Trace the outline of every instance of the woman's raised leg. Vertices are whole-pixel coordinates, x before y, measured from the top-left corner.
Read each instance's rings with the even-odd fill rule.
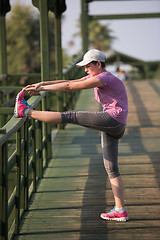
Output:
[[[31,109],[30,108],[27,114],[27,116],[37,120],[49,123],[56,124],[60,124],[62,122],[61,118],[61,114],[60,112],[44,111],[39,111]]]

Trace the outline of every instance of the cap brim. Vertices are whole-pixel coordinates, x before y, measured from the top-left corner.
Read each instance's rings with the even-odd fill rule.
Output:
[[[92,61],[84,61],[84,60],[76,64],[76,66],[81,67],[82,67],[90,63]]]

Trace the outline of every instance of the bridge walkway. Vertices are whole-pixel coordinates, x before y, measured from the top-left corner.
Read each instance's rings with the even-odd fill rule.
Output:
[[[129,215],[130,221],[125,223],[117,222],[108,222],[100,219],[100,213],[111,209],[114,205],[112,193],[108,179],[103,166],[100,142],[100,133],[96,131],[78,126],[68,125],[65,130],[60,130],[57,134],[52,145],[53,151],[53,157],[48,166],[44,174],[44,178],[40,181],[37,193],[33,196],[28,210],[23,217],[20,231],[20,235],[15,237],[15,240],[53,239],[58,240],[64,239],[67,240],[95,240],[128,239],[132,240],[139,239],[151,240],[156,239],[160,239],[160,81],[129,81],[125,83],[128,92],[129,106],[129,110],[128,123],[125,135],[119,145],[119,162],[120,170],[125,186],[125,195],[126,207]],[[92,111],[99,110],[98,104],[94,102],[93,90],[86,90],[81,92],[79,100],[76,107],[77,110],[88,110]]]

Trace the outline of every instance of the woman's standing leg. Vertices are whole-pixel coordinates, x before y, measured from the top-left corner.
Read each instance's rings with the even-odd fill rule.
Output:
[[[109,177],[113,193],[115,200],[115,206],[119,208],[125,207],[124,206],[124,188],[122,179],[119,172],[118,165],[118,139],[115,138],[103,132],[102,132],[101,136],[101,140],[103,155],[104,165]]]

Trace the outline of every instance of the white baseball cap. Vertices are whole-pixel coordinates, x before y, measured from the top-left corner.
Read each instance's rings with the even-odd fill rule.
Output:
[[[76,64],[76,66],[81,67],[86,65],[93,61],[96,61],[105,62],[106,57],[104,53],[96,49],[92,49],[90,50],[86,53],[85,54],[83,57],[83,60],[80,62]]]

